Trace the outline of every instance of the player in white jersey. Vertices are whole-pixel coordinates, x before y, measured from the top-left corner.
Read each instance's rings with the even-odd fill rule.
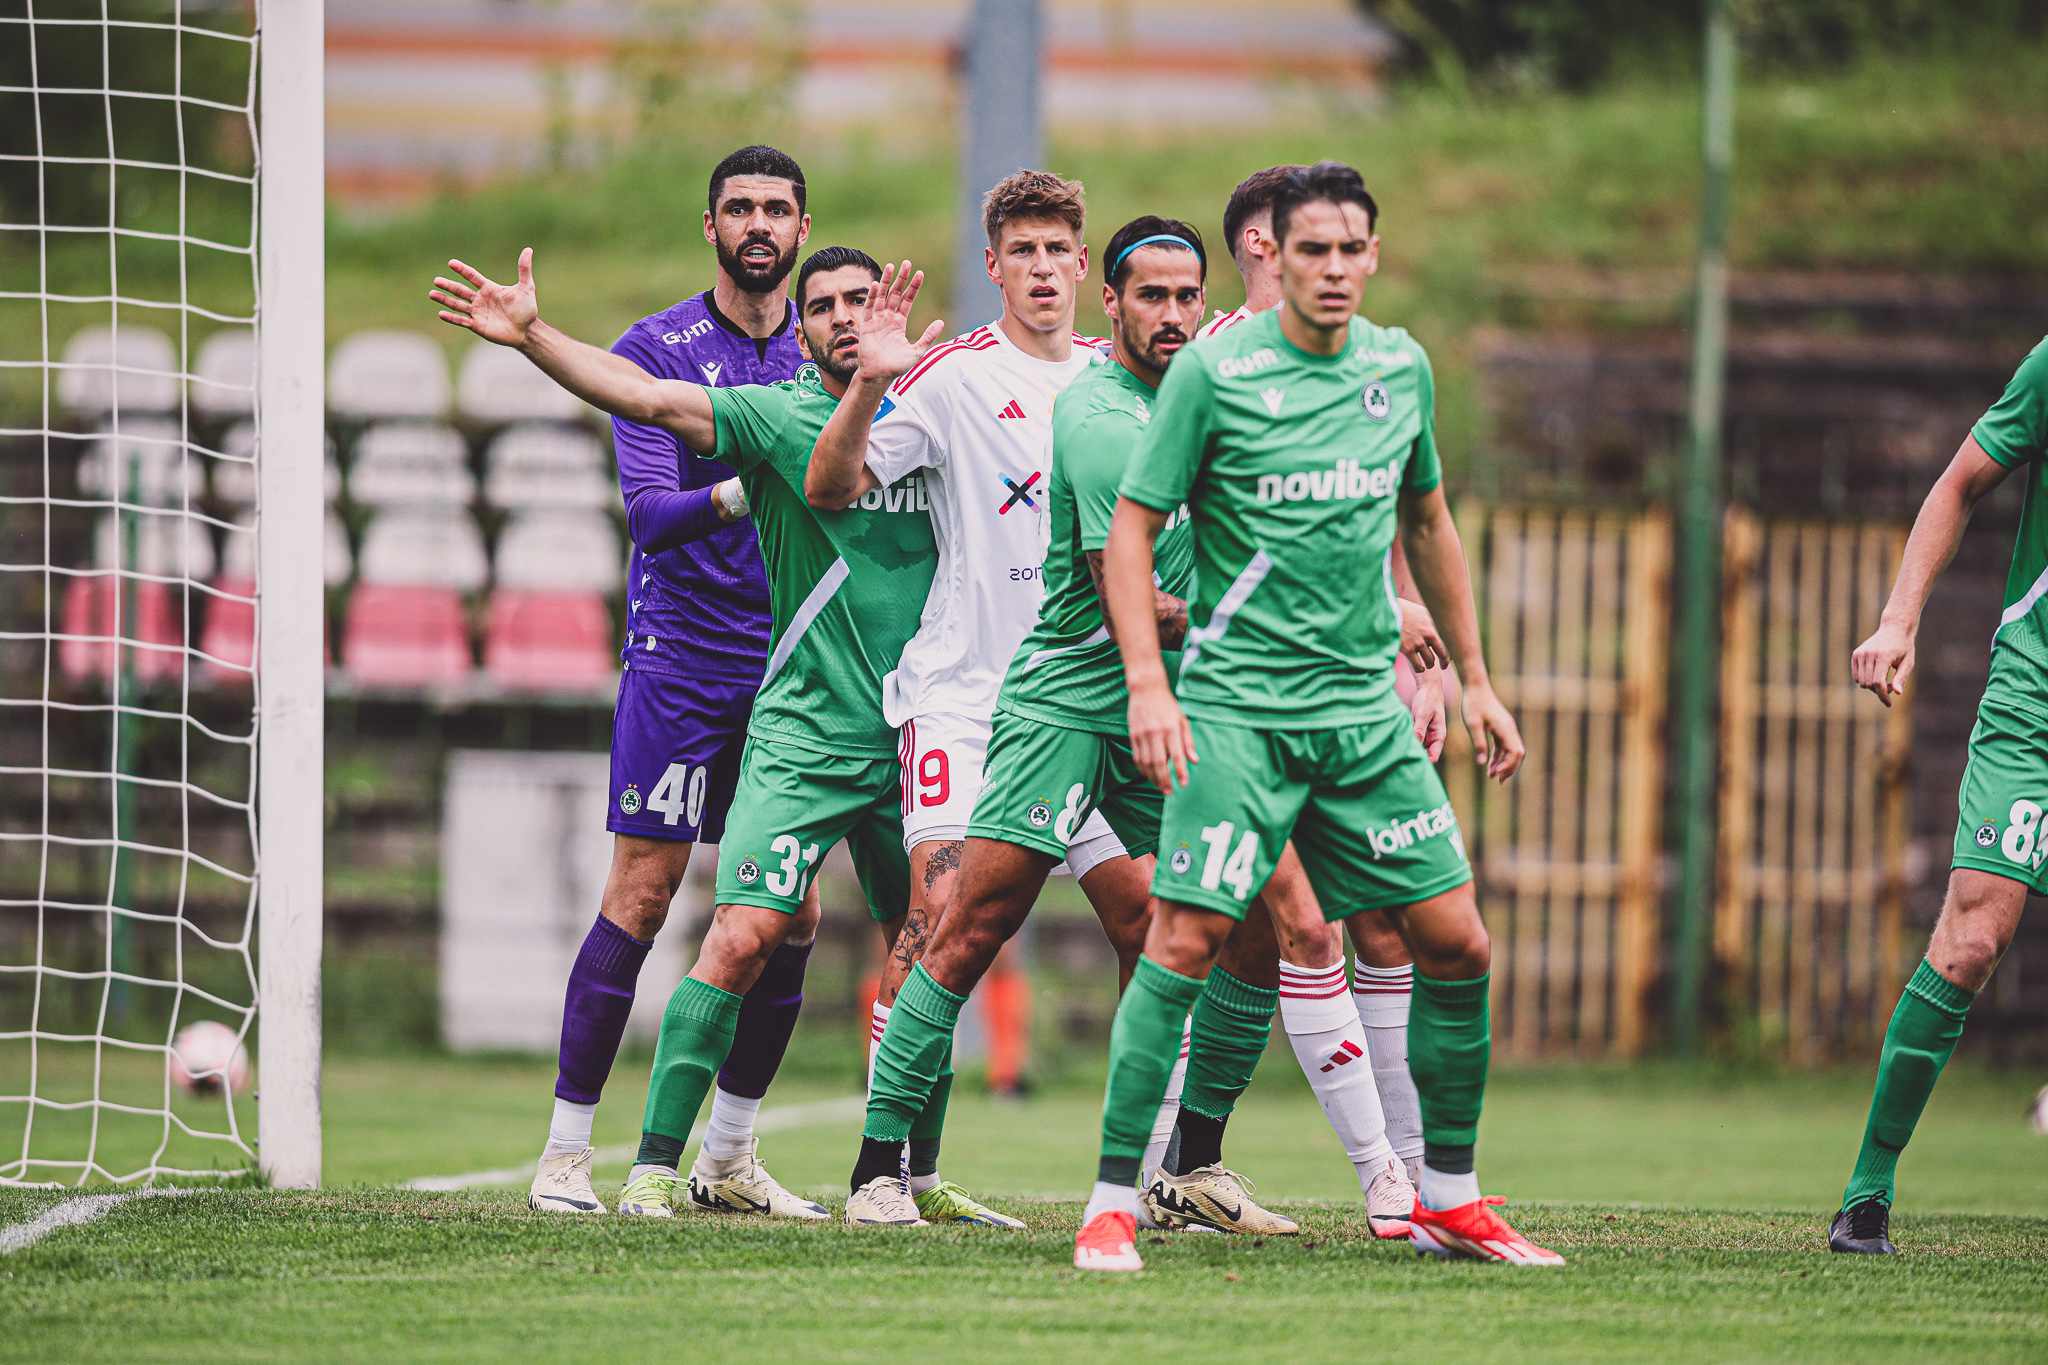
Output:
[[[939,552],[937,572],[918,632],[884,682],[884,713],[900,730],[906,848],[931,906],[943,907],[951,891],[983,769],[996,697],[1014,650],[1036,620],[1040,601],[1053,401],[1070,380],[1100,359],[1096,341],[1072,330],[1076,287],[1087,271],[1082,186],[1047,173],[1024,171],[1003,180],[988,196],[989,270],[1004,300],[1000,319],[933,348],[892,383],[856,380],[854,411],[827,424],[814,453],[805,493],[817,507],[841,508],[915,470],[923,470]],[[1126,976],[1143,945],[1147,880],[1101,817],[1092,814],[1071,839],[1067,863],[1099,914]],[[927,944],[936,917],[913,912],[884,969],[875,1009],[874,1030],[883,1029],[898,987]]]

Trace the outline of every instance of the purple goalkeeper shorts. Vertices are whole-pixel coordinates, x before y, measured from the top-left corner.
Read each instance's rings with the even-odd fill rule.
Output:
[[[615,713],[610,763],[610,803],[606,829],[618,834],[715,844],[720,841],[737,782],[748,720],[757,689],[754,685],[713,682],[630,669],[622,674]]]

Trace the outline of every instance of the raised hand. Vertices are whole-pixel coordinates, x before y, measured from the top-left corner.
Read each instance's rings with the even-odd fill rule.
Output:
[[[533,250],[527,247],[518,258],[518,283],[511,285],[497,283],[460,260],[451,259],[448,264],[466,283],[437,276],[429,299],[441,305],[440,320],[470,330],[488,341],[515,348],[525,345],[529,331],[538,318],[537,298],[532,269]]]
[[[1887,622],[1852,652],[1852,674],[1857,686],[1871,691],[1889,708],[1893,696],[1903,694],[1905,682],[1916,664],[1916,645],[1912,632]]]
[[[890,381],[909,371],[936,342],[944,326],[943,320],[934,320],[915,342],[909,338],[907,328],[912,306],[925,278],[922,270],[913,274],[911,261],[905,260],[899,266],[885,264],[881,279],[868,292],[858,325],[859,347],[859,378],[871,381]]]

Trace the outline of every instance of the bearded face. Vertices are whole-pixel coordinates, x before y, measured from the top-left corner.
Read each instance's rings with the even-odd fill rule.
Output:
[[[713,216],[715,250],[720,268],[742,291],[752,294],[768,294],[782,284],[797,263],[801,239],[800,220],[797,214],[735,213],[722,211]],[[729,200],[721,203],[721,210],[728,208]]]

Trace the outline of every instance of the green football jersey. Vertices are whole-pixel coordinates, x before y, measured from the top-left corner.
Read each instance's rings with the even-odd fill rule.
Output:
[[[764,678],[752,712],[748,731],[830,753],[858,757],[889,757],[897,751],[897,731],[885,721],[881,701],[882,681],[917,628],[935,571],[936,546],[921,474],[870,492],[843,511],[812,508],[802,490],[813,444],[837,405],[809,370],[795,382],[709,389],[718,432],[717,457],[738,471],[748,497],[769,584],[772,626]]]
[[[1215,722],[1264,729],[1316,728],[1372,721],[1398,704],[1391,683],[1401,624],[1390,564],[1398,497],[1437,488],[1441,474],[1434,433],[1433,380],[1425,352],[1405,331],[1353,318],[1344,350],[1332,357],[1309,355],[1284,338],[1275,309],[1190,345],[1171,365],[1121,493],[1156,510],[1190,508],[1196,589],[1178,691],[1187,712]]]
[[[2048,527],[2048,338],[2044,338],[2020,365],[2001,399],[1978,420],[1970,434],[1987,455],[2008,468],[2027,464],[2023,509],[2005,594],[2005,606],[1994,640],[2018,650],[2042,668],[2048,669]]]
[[[1149,423],[1157,392],[1119,363],[1092,366],[1060,393],[1054,407],[1052,464],[1048,495],[1049,544],[1043,568],[1045,593],[1036,627],[1024,640],[1009,669],[997,706],[1047,723],[1099,733],[1121,735],[1127,727],[1125,682],[1119,649],[1110,637],[1086,555],[1104,549],[1122,478],[1131,455]],[[1187,598],[1192,574],[1192,551],[1185,507],[1175,510],[1155,542],[1155,584],[1173,596]],[[1170,677],[1178,660],[1177,651],[1166,656]]]

